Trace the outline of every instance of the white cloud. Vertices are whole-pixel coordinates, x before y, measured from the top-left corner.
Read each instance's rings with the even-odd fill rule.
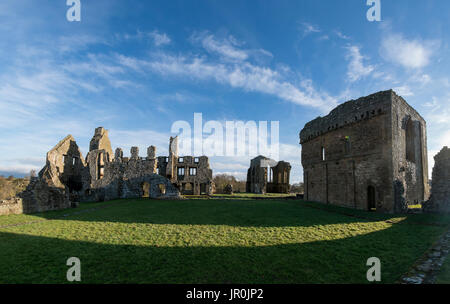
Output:
[[[399,34],[387,34],[384,38],[381,44],[381,53],[384,58],[389,61],[400,65],[407,68],[423,68],[429,64],[432,56],[436,49],[439,48],[440,43],[437,41],[421,41],[417,39],[413,40],[408,40]]]
[[[338,37],[345,40],[349,40],[351,38],[345,35],[341,32],[337,30],[336,29],[335,33]]]
[[[409,86],[405,85],[404,86],[396,87],[392,89],[398,94],[403,97],[413,96],[414,94],[411,90]]]
[[[431,82],[431,80],[432,80],[430,75],[426,74],[423,74],[421,75],[416,78],[415,77],[415,81],[421,83],[423,85],[425,85]]]
[[[225,58],[243,61],[249,57],[246,51],[236,48],[240,45],[235,38],[231,35],[224,39],[218,39],[213,35],[205,32],[200,34],[195,34],[191,37],[193,41],[200,41],[202,45],[208,52],[212,53],[216,53]]]
[[[347,73],[350,82],[355,82],[362,78],[371,74],[375,70],[374,66],[370,65],[364,65],[364,61],[365,57],[361,55],[360,48],[356,46],[349,46],[345,48],[349,51],[347,52],[346,58],[349,62]]]
[[[308,35],[312,33],[318,33],[322,31],[316,26],[312,24],[304,22],[303,24],[302,22],[302,28],[303,34],[304,36]]]
[[[135,34],[131,34],[127,33],[123,34],[116,33],[115,38],[120,41],[123,40],[139,40],[141,41],[150,39],[153,43],[157,47],[170,44],[172,42],[169,36],[165,33],[163,33],[157,30],[154,30],[150,32],[146,32],[139,30],[137,30]]]
[[[426,120],[433,123],[435,125],[448,125],[450,128],[450,96],[445,97],[440,97],[442,98],[433,97],[431,102],[427,102],[423,105],[430,110],[425,114]]]
[[[142,61],[140,67],[146,67],[158,73],[165,75],[182,76],[188,78],[203,80],[213,80],[219,83],[229,85],[235,88],[240,88],[248,91],[268,94],[296,104],[309,106],[328,110],[336,105],[336,100],[327,94],[315,90],[310,83],[308,86],[297,86],[287,80],[277,71],[270,68],[254,65],[248,62],[242,62],[238,64],[227,64],[208,61],[206,59],[199,57],[174,56],[165,54],[159,54],[154,60],[144,63]],[[134,59],[130,59],[126,61],[131,61]]]
[[[149,36],[152,38],[155,45],[158,46],[166,45],[171,43],[171,40],[168,35],[164,33],[160,33],[159,31],[155,30],[151,32],[150,31]]]

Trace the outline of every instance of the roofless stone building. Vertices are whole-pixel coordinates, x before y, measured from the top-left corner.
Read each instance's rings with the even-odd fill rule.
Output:
[[[250,193],[257,193],[261,194],[270,193],[289,193],[290,187],[290,175],[291,167],[290,163],[283,161],[276,161],[261,155],[251,160],[250,167],[247,172],[246,191]]]
[[[426,201],[429,196],[426,123],[418,112],[392,90],[377,93],[341,104],[324,117],[319,117],[307,123],[300,133],[300,142],[302,146],[302,163],[304,171],[305,199],[359,209],[387,212],[404,212],[408,205]]]
[[[75,140],[72,135],[68,135],[47,153],[46,165],[39,173],[39,177],[32,179],[26,190],[11,199],[0,202],[0,215],[40,212],[44,211],[68,208],[79,202],[101,201],[122,198],[137,198],[141,197],[160,198],[175,198],[182,194],[212,194],[213,190],[212,173],[207,156],[196,157],[190,156],[179,157],[178,152],[178,137],[170,138],[169,156],[156,157],[156,147],[152,146],[148,147],[146,157],[140,157],[138,147],[131,147],[131,157],[124,157],[121,147],[116,149],[114,155],[108,135],[108,131],[102,127],[98,127],[95,132],[90,142],[88,155],[84,158]]]

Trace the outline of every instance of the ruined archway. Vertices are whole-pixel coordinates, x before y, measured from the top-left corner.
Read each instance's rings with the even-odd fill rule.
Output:
[[[145,182],[143,183],[142,184],[142,198],[149,198],[150,196],[150,183],[146,182]]]

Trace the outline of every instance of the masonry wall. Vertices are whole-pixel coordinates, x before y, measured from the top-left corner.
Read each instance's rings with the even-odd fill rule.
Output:
[[[444,147],[438,154],[434,156],[435,162],[432,175],[432,194],[429,202],[425,203],[425,210],[431,212],[450,213],[450,150],[448,147]]]
[[[404,187],[404,194],[406,203],[413,204],[424,202],[429,198],[430,192],[428,178],[428,164],[427,147],[426,124],[425,120],[401,97],[394,94],[392,104],[392,130],[393,144],[392,153],[393,179]]]
[[[167,197],[174,197],[178,196],[178,191],[167,178],[162,177],[156,173],[156,159],[152,157],[139,157],[139,152],[136,147],[132,147],[132,157],[123,157],[116,151],[116,156],[113,161],[109,161],[106,150],[96,150],[90,151],[87,157],[89,168],[90,184],[82,195],[83,200],[92,201],[100,201],[121,198],[137,198],[147,196],[152,198]],[[99,175],[99,164],[103,164],[103,176]]]
[[[429,197],[427,154],[426,122],[407,102],[390,89],[344,103],[333,110],[327,116],[318,118],[306,124],[300,135],[302,147],[302,162],[304,169],[305,199],[361,209],[374,209],[386,212],[402,212],[406,210],[407,205],[425,201]]]
[[[209,195],[213,193],[212,170],[210,169],[209,160],[207,156],[196,157],[192,156],[174,157],[173,158],[171,163],[169,157],[158,157],[157,165],[157,169],[160,175],[164,176],[164,172],[172,174],[171,180],[178,188],[182,194],[189,195],[196,195],[207,194]],[[180,168],[184,168],[184,175],[177,174],[181,172]],[[172,170],[166,169],[170,166],[174,166]]]
[[[18,214],[22,214],[23,212],[23,201],[21,198],[16,197],[9,199],[0,201],[0,215]]]
[[[288,193],[290,189],[290,175],[291,165],[287,162],[282,161],[278,162],[269,158],[268,158],[261,155],[251,160],[250,167],[247,172],[246,191],[250,193],[258,193],[262,194],[267,193]]]
[[[302,146],[302,164],[304,169],[305,199],[348,207],[367,210],[374,207],[379,211],[391,211],[393,207],[393,192],[391,170],[391,144],[390,119],[391,113],[389,92],[383,92],[378,94],[345,103],[332,111],[328,116],[317,119],[306,125],[300,135]],[[373,190],[372,198],[374,206],[369,206],[370,189]]]

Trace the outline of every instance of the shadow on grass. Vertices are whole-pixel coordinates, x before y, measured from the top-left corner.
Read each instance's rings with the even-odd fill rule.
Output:
[[[382,265],[382,283],[394,283],[433,242],[442,231],[442,227],[418,226],[412,229],[406,225],[393,225],[388,229],[348,238],[302,243],[283,244],[271,246],[239,247],[159,247],[154,245],[142,246],[105,244],[11,233],[0,232],[0,283],[66,283],[66,260],[70,257],[79,257],[81,262],[82,283],[319,283],[366,283],[367,259],[374,256],[380,258]]]
[[[418,225],[445,226],[450,225],[450,215],[426,214],[391,214],[375,213],[319,203],[296,200],[210,200],[206,199],[176,200],[127,199],[95,203],[82,203],[79,208],[62,210],[26,215],[12,215],[0,217],[0,228],[23,225],[53,219],[99,222],[161,224],[196,225],[222,225],[242,227],[308,227],[320,225],[341,224],[360,222],[369,222],[388,221],[394,223]]]

